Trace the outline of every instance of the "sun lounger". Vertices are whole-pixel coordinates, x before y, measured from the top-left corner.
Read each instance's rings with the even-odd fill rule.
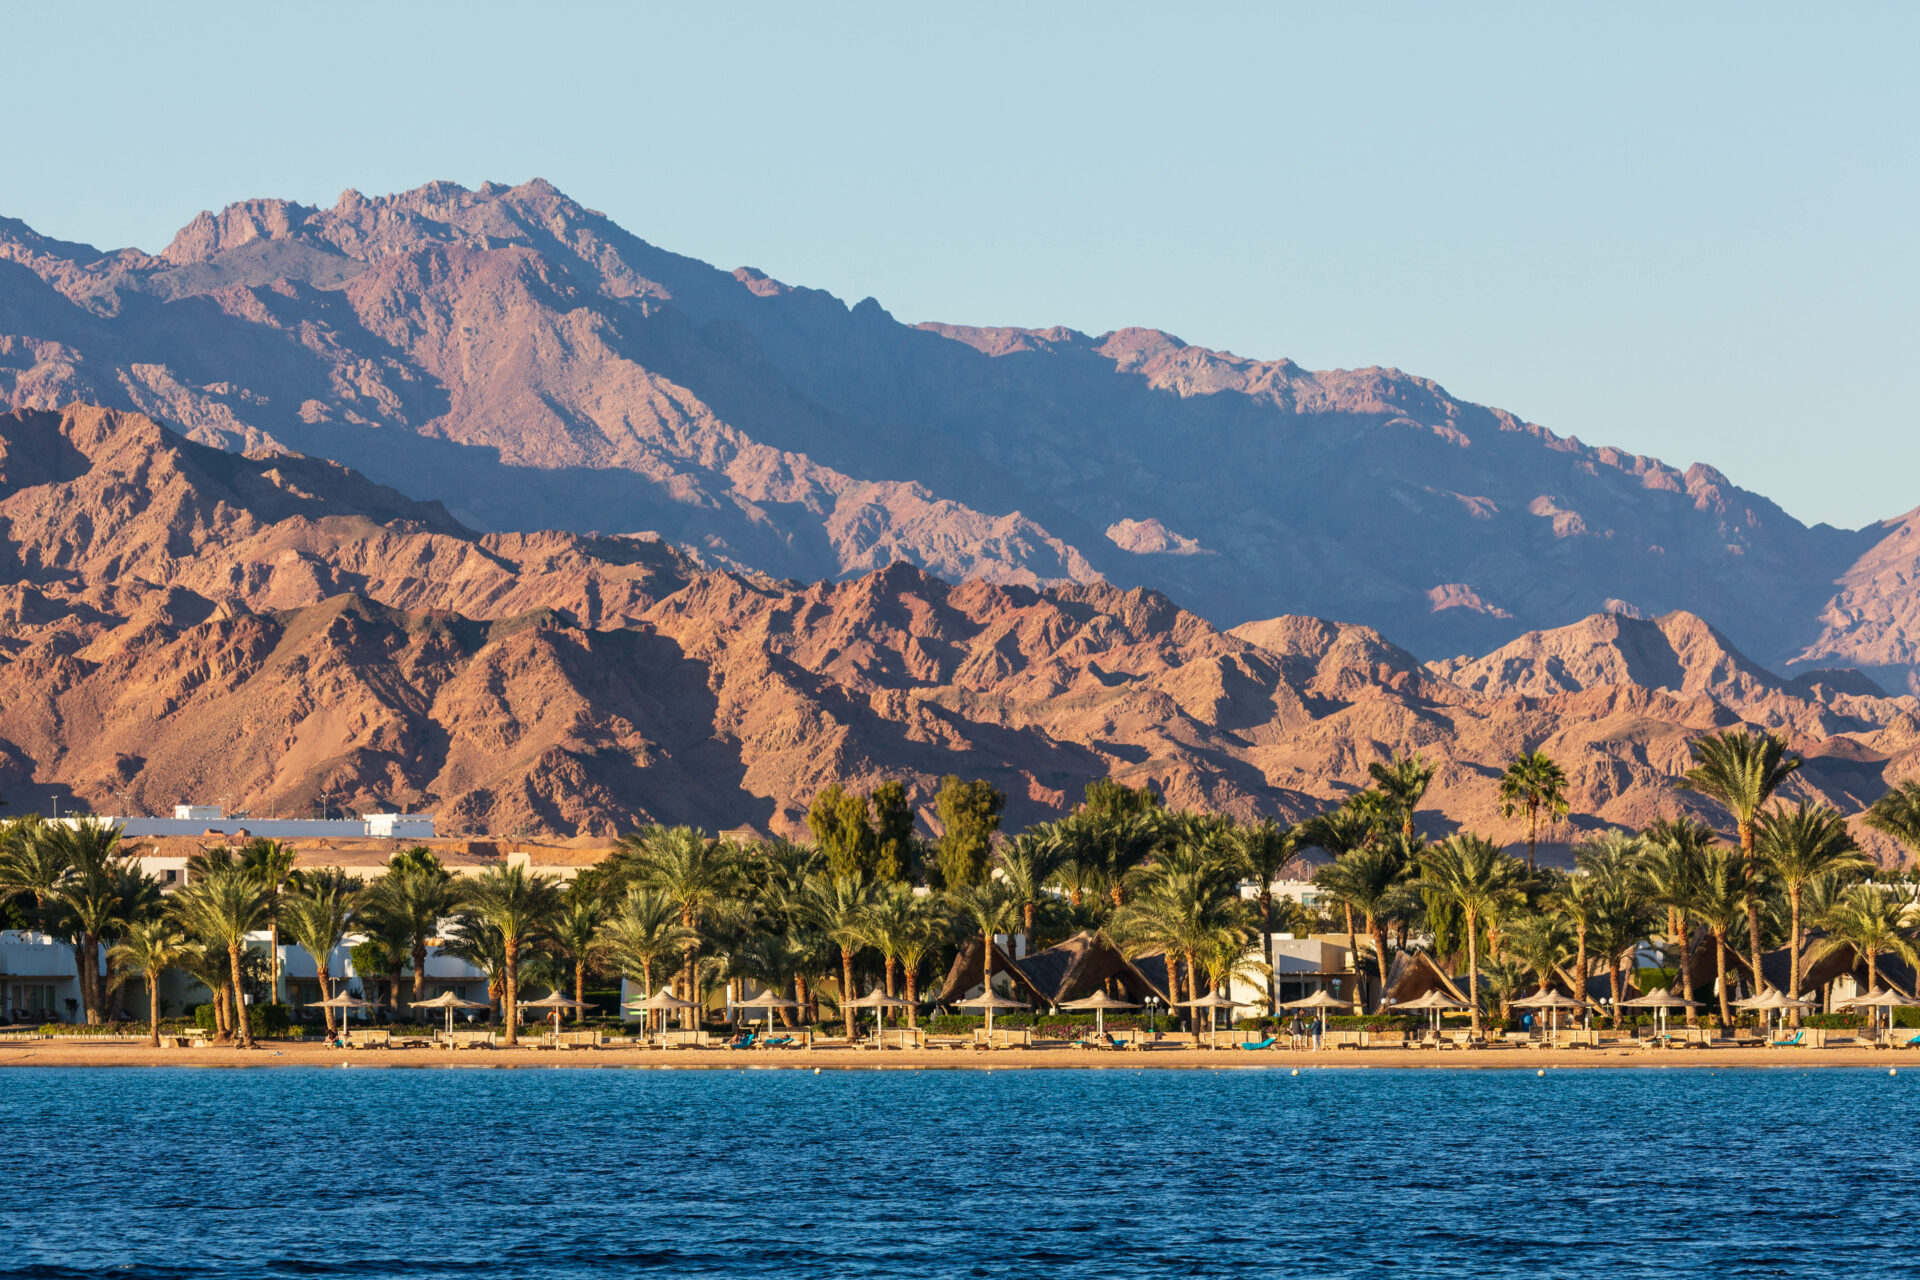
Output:
[[[345,1037],[345,1048],[353,1049],[390,1048],[391,1033],[386,1030],[371,1030],[355,1031],[349,1030]]]
[[[1277,1037],[1269,1036],[1259,1041],[1251,1042],[1243,1042],[1236,1047],[1243,1050],[1264,1050],[1271,1049],[1277,1042]]]
[[[756,1042],[756,1047],[765,1048],[777,1048],[797,1044],[795,1037],[783,1035],[776,1037],[762,1038]]]
[[[1768,1047],[1800,1047],[1806,1031],[1797,1031],[1791,1038],[1768,1041]]]

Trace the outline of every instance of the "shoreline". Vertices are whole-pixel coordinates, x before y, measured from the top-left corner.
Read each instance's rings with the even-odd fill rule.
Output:
[[[828,1049],[761,1050],[687,1049],[489,1049],[454,1051],[432,1048],[339,1050],[319,1044],[274,1043],[247,1050],[231,1047],[154,1049],[143,1043],[88,1043],[77,1038],[69,1041],[0,1042],[0,1069],[33,1067],[74,1069],[192,1067],[219,1069],[343,1067],[381,1069],[551,1069],[810,1070],[942,1069],[1189,1070],[1522,1069],[1719,1068],[1898,1068],[1909,1060],[1920,1069],[1920,1053],[1868,1048],[1649,1050],[1635,1048],[1559,1049],[1495,1048],[1467,1051],[1385,1049],[1308,1051],[1163,1049],[1134,1052],[1048,1048],[983,1051]]]

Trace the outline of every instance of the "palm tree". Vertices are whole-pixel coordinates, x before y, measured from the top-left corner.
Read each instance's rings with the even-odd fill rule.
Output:
[[[1863,817],[1865,825],[1895,839],[1912,854],[1920,855],[1920,779],[1910,779],[1895,786],[1869,806]]]
[[[40,824],[15,836],[25,844],[8,862],[7,879],[37,896],[50,931],[66,940],[74,951],[80,995],[87,1023],[99,1024],[107,998],[99,967],[103,945],[158,900],[158,887],[136,870],[121,842],[120,827],[94,819],[83,819],[72,824]]]
[[[1803,801],[1794,810],[1776,810],[1761,814],[1756,823],[1756,847],[1761,858],[1786,889],[1790,910],[1789,949],[1789,997],[1797,999],[1800,991],[1802,938],[1801,909],[1806,882],[1820,876],[1852,873],[1873,864],[1856,846],[1843,815],[1828,805],[1812,806]]]
[[[1648,936],[1655,919],[1655,912],[1633,875],[1583,872],[1575,873],[1594,875],[1596,886],[1589,933],[1594,942],[1607,957],[1612,1003],[1612,1020],[1615,1030],[1622,1025],[1624,991],[1621,962]]]
[[[456,914],[443,935],[440,953],[477,969],[486,975],[490,1022],[497,1020],[505,999],[507,962],[503,935],[500,930],[471,910],[462,910]]]
[[[361,896],[361,882],[338,868],[322,868],[296,874],[291,880],[291,891],[281,907],[281,917],[287,927],[288,936],[314,959],[322,1002],[332,999],[330,963],[333,952],[341,945]],[[323,1009],[329,1039],[336,1031],[335,1011],[330,1007]]]
[[[1019,835],[1001,844],[994,852],[993,859],[1002,879],[1011,887],[1021,902],[1023,931],[1028,954],[1036,950],[1035,928],[1037,908],[1047,885],[1058,872],[1066,857],[1068,844],[1054,837],[1052,831],[1035,830]]]
[[[632,887],[602,927],[602,937],[610,963],[623,978],[641,982],[643,998],[652,996],[654,966],[684,952],[693,932],[680,924],[680,909],[662,893]],[[647,1014],[647,1030],[652,1031],[655,1019],[651,1010]]]
[[[1277,1016],[1279,1007],[1277,982],[1272,975],[1273,945],[1273,882],[1297,854],[1300,828],[1265,819],[1257,823],[1235,826],[1229,834],[1243,869],[1251,874],[1256,884],[1263,961],[1269,965],[1267,985],[1269,1016]]]
[[[682,928],[687,931],[684,946],[684,998],[696,1001],[695,957],[699,944],[699,932],[707,916],[740,890],[743,859],[740,849],[728,842],[709,839],[696,828],[686,827],[656,828],[624,837],[622,843],[633,855],[636,883],[666,896],[680,911]],[[688,1009],[686,1026],[694,1027],[697,1010]]]
[[[1184,961],[1188,999],[1200,997],[1199,959],[1219,946],[1223,935],[1237,936],[1242,950],[1251,934],[1248,903],[1239,896],[1238,870],[1223,842],[1187,842],[1169,851],[1144,880],[1140,892],[1112,920],[1117,939],[1135,953],[1149,946],[1160,946],[1168,957],[1169,998],[1180,1004],[1177,957]]]
[[[1518,898],[1519,863],[1483,837],[1460,832],[1428,848],[1420,884],[1459,908],[1464,917],[1468,946],[1472,1031],[1477,1037],[1482,1031],[1479,985],[1478,922],[1507,908]]]
[[[451,874],[429,848],[418,846],[395,853],[385,873],[372,884],[372,905],[380,915],[390,921],[412,956],[412,1003],[426,999],[426,963],[430,940],[438,935],[440,920],[457,906],[459,895]]]
[[[1414,813],[1435,776],[1436,766],[1417,754],[1409,753],[1404,756],[1394,755],[1386,763],[1378,762],[1369,763],[1368,770],[1378,791],[1401,816],[1401,836],[1410,840],[1414,837]]]
[[[235,1029],[241,1048],[253,1047],[250,1019],[245,1007],[242,956],[249,935],[264,925],[268,909],[269,889],[260,873],[233,858],[231,850],[219,849],[195,856],[188,865],[195,878],[188,889],[173,895],[184,923],[201,938],[226,952],[231,972]]]
[[[1542,751],[1537,749],[1517,755],[1507,767],[1500,781],[1501,812],[1503,817],[1510,817],[1518,810],[1525,810],[1528,820],[1528,852],[1526,865],[1529,871],[1534,870],[1537,839],[1542,815],[1551,823],[1567,814],[1570,806],[1566,791],[1568,781],[1563,769]]]
[[[1729,997],[1726,959],[1729,947],[1729,937],[1749,919],[1753,892],[1744,861],[1732,851],[1716,846],[1702,849],[1693,898],[1689,905],[1690,914],[1708,930],[1715,943],[1716,975],[1722,1028],[1733,1026]],[[1755,970],[1755,991],[1759,979]]]
[[[996,878],[981,883],[948,890],[945,897],[955,914],[964,920],[971,922],[983,940],[983,990],[992,992],[991,975],[995,936],[1008,931],[1017,916],[1019,902],[1008,887]]]
[[[1387,946],[1384,919],[1399,895],[1402,864],[1396,853],[1386,848],[1364,847],[1347,853],[1316,872],[1313,883],[1346,906],[1350,922],[1353,911],[1361,912],[1366,933],[1374,947],[1381,991],[1385,991],[1388,978]]]
[[[1715,834],[1706,824],[1683,818],[1674,820],[1661,820],[1649,825],[1642,834],[1644,845],[1640,873],[1655,905],[1666,909],[1668,916],[1667,939],[1678,951],[1678,969],[1684,1000],[1694,1000],[1692,929],[1690,918],[1693,901],[1698,897],[1703,852],[1715,843]],[[1697,1012],[1690,1004],[1685,1015],[1688,1026],[1697,1024]]]
[[[218,1040],[225,1041],[232,1038],[233,1022],[228,1000],[232,993],[231,975],[226,956],[198,941],[190,941],[176,966],[195,980],[209,992],[215,1035]],[[170,906],[177,907],[177,898]],[[180,918],[176,910],[175,919]]]
[[[1538,992],[1543,995],[1551,989],[1554,971],[1571,957],[1574,945],[1573,928],[1564,917],[1548,912],[1535,912],[1520,917],[1506,930],[1505,945],[1510,956],[1538,980]],[[1583,994],[1575,993],[1575,999],[1585,999]]]
[[[1755,889],[1760,869],[1755,840],[1757,816],[1781,784],[1802,764],[1798,758],[1787,758],[1785,739],[1771,733],[1756,733],[1741,729],[1703,737],[1688,743],[1694,766],[1675,784],[1721,803],[1735,819],[1743,867],[1748,877],[1749,899],[1748,934],[1751,966],[1756,984],[1760,981],[1761,961],[1760,899]]]
[[[159,976],[167,969],[180,966],[185,960],[189,940],[170,920],[154,918],[137,922],[128,926],[121,940],[109,953],[110,962],[117,966],[139,971],[144,975],[148,992],[150,1016],[150,1046],[159,1047],[160,996],[158,990]]]
[[[270,953],[269,976],[270,1000],[277,1003],[281,1000],[279,906],[294,868],[295,851],[292,845],[263,838],[256,838],[248,842],[242,849],[242,863],[259,875],[268,892],[267,923],[270,935]]]
[[[593,895],[568,893],[550,930],[550,935],[560,956],[570,964],[573,981],[573,998],[583,1004],[587,971],[605,949],[601,929],[604,913]],[[574,1010],[574,1020],[579,1021],[585,1010]]]
[[[560,911],[560,891],[553,880],[530,873],[519,864],[492,868],[473,878],[464,897],[471,912],[500,934],[503,965],[503,1011],[506,1047],[517,1045],[519,967],[522,950],[542,935]]]
[[[863,876],[817,876],[804,891],[803,909],[829,941],[839,949],[841,961],[840,1004],[848,1038],[854,1037],[854,1012],[851,1002],[859,996],[854,981],[854,956],[867,945],[872,911],[879,897],[873,882]]]
[[[1820,959],[1844,946],[1851,946],[1868,967],[1868,990],[1876,989],[1878,957],[1888,953],[1915,967],[1920,967],[1920,949],[1916,948],[1913,929],[1908,922],[1911,906],[1906,896],[1876,885],[1858,884],[1849,887],[1837,905],[1822,920],[1828,935],[1815,957]]]
[[[896,996],[895,962],[903,958],[915,936],[925,933],[930,939],[937,926],[932,917],[931,899],[915,893],[912,887],[904,884],[886,884],[881,887],[868,914],[866,943],[882,953],[885,993],[890,997]],[[906,975],[910,987],[915,976],[911,971]]]
[[[1342,856],[1366,847],[1372,842],[1376,834],[1372,820],[1362,807],[1346,804],[1324,812],[1301,824],[1299,838],[1302,844],[1319,847],[1332,856],[1336,865]],[[1333,889],[1328,893],[1342,904],[1349,941],[1350,962],[1356,973],[1360,967],[1353,902]],[[1329,869],[1324,867],[1314,875],[1314,882],[1319,885],[1321,873]]]

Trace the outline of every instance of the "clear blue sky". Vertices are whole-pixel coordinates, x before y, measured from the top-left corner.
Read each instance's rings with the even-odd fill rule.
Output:
[[[1707,460],[1806,519],[1857,525],[1920,505],[1911,365],[1917,340],[1920,7],[1614,5],[1256,5],[1189,18],[1172,5],[954,5],[965,17],[923,16],[896,4],[857,8],[563,6],[254,4],[10,6],[0,18],[10,52],[0,86],[0,210],[61,237],[157,250],[198,210],[259,194],[330,204],[345,187],[381,194],[434,179],[517,181],[541,175],[655,243],[729,267],[745,264],[855,300],[873,294],[902,320],[1167,329],[1192,342],[1313,366],[1397,365],[1566,433],[1685,463]]]

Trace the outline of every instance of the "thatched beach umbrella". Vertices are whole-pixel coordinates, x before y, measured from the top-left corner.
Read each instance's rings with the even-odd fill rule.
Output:
[[[346,1012],[350,1010],[362,1010],[381,1007],[377,1002],[370,1002],[342,991],[329,999],[311,1003],[306,1007],[337,1009],[342,1011],[341,1030],[345,1030]]]
[[[412,1008],[444,1008],[447,1012],[447,1034],[451,1035],[453,1028],[453,1010],[458,1009],[472,1010],[491,1009],[491,1004],[466,1000],[456,995],[450,990],[437,997],[412,1003]]]
[[[1882,1008],[1886,1010],[1886,1033],[1891,1036],[1893,1008],[1920,1006],[1920,1001],[1905,996],[1893,989],[1882,990],[1877,987],[1863,994],[1837,1002],[1845,1006],[1869,1008]]]
[[[1518,998],[1508,1002],[1514,1007],[1549,1011],[1549,1038],[1550,1044],[1557,1027],[1555,1014],[1560,1010],[1570,1010],[1590,1007],[1588,1002],[1577,1000],[1562,994],[1556,990],[1549,989],[1529,997]]]
[[[1769,985],[1753,996],[1732,1003],[1735,1007],[1768,1013],[1769,1029],[1773,1024],[1772,1013],[1790,1009],[1809,1012],[1817,1007],[1814,1003],[1789,997],[1777,989]]]
[[[1335,1009],[1353,1009],[1352,1002],[1345,1001],[1322,990],[1317,990],[1311,995],[1300,1000],[1285,1003],[1282,1007],[1296,1009],[1308,1009],[1320,1011]],[[1324,1017],[1321,1024],[1324,1031]]]
[[[558,1019],[560,1011],[564,1009],[584,1010],[592,1008],[591,1004],[573,999],[565,995],[556,988],[540,1000],[524,1002],[519,1005],[520,1010],[534,1008],[550,1012],[554,1019],[553,1031],[556,1038],[559,1031]]]
[[[673,995],[669,989],[664,988],[643,1000],[629,1003],[628,1008],[651,1012],[652,1011],[685,1010],[699,1007],[697,1002],[682,999]]]
[[[1702,1008],[1701,1002],[1687,1000],[1673,994],[1668,988],[1657,988],[1643,996],[1621,1002],[1623,1008],[1652,1008],[1656,1010],[1657,1030],[1659,1035],[1664,1036],[1667,1031],[1667,1010],[1674,1008]]]
[[[1443,1011],[1465,1011],[1470,1008],[1467,1003],[1449,996],[1441,989],[1436,987],[1416,998],[1394,1006],[1395,1012],[1410,1010],[1432,1012],[1431,1026],[1436,1035],[1440,1028],[1440,1016]]]
[[[875,990],[864,996],[848,1001],[845,1007],[858,1009],[871,1008],[876,1012],[876,1038],[883,1021],[883,1010],[888,1009],[904,1009],[913,1007],[911,1002],[887,995],[883,991]]]
[[[1217,1009],[1244,1007],[1244,1002],[1239,1002],[1212,992],[1205,996],[1176,1003],[1196,1009],[1204,1008],[1208,1011],[1209,1025],[1209,1047],[1213,1047],[1215,1037],[1217,1030]]]
[[[985,1030],[990,1038],[993,1027],[994,1010],[999,1009],[1021,1009],[1030,1008],[1027,1004],[1004,997],[988,988],[979,996],[961,1000],[955,1002],[958,1007],[981,1009],[985,1011]]]
[[[1103,989],[1091,995],[1077,1000],[1064,1002],[1059,1006],[1064,1009],[1083,1010],[1093,1010],[1096,1014],[1096,1035],[1104,1036],[1104,1012],[1109,1009],[1115,1010],[1140,1008],[1138,1004],[1119,999],[1108,994]]]
[[[736,1008],[762,1008],[766,1010],[767,1033],[771,1035],[773,1028],[773,1011],[777,1009],[799,1009],[799,1002],[769,989],[758,996],[734,1002]]]

